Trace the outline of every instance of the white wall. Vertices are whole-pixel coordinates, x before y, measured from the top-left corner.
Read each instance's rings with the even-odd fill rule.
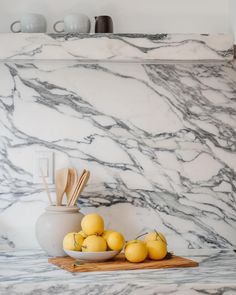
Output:
[[[231,30],[233,31],[234,35],[235,45],[236,43],[236,0],[230,0],[230,7],[229,5],[230,12],[230,16]]]
[[[25,12],[36,12],[44,14],[48,20],[48,31],[52,32],[52,23],[67,13],[76,12],[83,12],[92,18],[96,15],[101,14],[109,14],[113,16],[115,27],[115,32],[144,32],[148,33],[167,32],[182,32],[201,33],[224,32],[230,31],[229,4],[229,0],[148,0],[144,1],[138,0],[0,0],[0,32],[9,32],[9,27],[11,22],[16,19]],[[236,2],[235,0],[230,1]]]

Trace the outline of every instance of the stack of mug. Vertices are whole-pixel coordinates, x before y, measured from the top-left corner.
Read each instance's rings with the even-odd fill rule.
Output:
[[[55,33],[90,33],[91,24],[90,20],[87,15],[81,14],[71,14],[65,16],[63,20],[56,21],[53,26]],[[10,28],[12,32],[17,33],[21,32],[24,33],[45,33],[47,30],[47,22],[44,16],[39,14],[35,14],[29,13],[31,14],[26,14],[21,17],[21,19],[16,21],[12,23]],[[95,17],[95,33],[113,33],[113,22],[111,17],[106,15],[104,15]],[[58,27],[61,26],[61,28]]]

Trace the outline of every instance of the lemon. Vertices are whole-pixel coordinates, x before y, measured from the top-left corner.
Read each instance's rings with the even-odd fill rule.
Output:
[[[148,241],[146,244],[148,252],[148,255],[150,259],[155,260],[160,260],[164,258],[167,254],[167,248],[166,243],[165,243],[160,240],[151,240],[153,241]]]
[[[129,242],[128,242],[125,248],[125,255],[126,259],[130,262],[136,263],[144,261],[146,259],[148,252],[145,243],[141,242],[138,240],[134,240]]]
[[[131,240],[127,242],[126,241],[125,248],[130,244],[136,243],[140,243],[146,245],[146,243],[144,241],[140,240]]]
[[[84,238],[88,237],[87,236],[82,230],[79,232],[77,233],[79,234]]]
[[[103,218],[99,215],[95,213],[93,213],[84,216],[81,222],[82,231],[88,236],[91,235],[99,235],[103,234],[104,230],[104,223]]]
[[[104,230],[102,237],[107,241],[107,239],[109,235],[109,234],[115,232],[112,230]]]
[[[65,250],[80,251],[81,251],[81,247],[84,240],[84,239],[80,234],[75,232],[71,232],[66,235],[63,240],[63,247]]]
[[[94,235],[90,235],[92,236],[88,236],[83,242],[82,247],[82,251],[85,252],[101,252],[106,251],[107,247],[107,245],[105,239],[100,236]]]
[[[165,243],[167,244],[167,241],[164,235],[160,232],[154,231],[155,232],[151,232],[146,235],[144,239],[145,241],[146,242],[151,241],[160,240]]]
[[[107,244],[109,248],[109,249],[119,251],[124,247],[125,241],[125,240],[122,234],[118,232],[113,232],[109,233],[109,234],[107,238]]]

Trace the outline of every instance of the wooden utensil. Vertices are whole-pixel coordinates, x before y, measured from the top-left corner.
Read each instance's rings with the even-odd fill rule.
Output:
[[[50,203],[50,205],[54,205],[53,204],[50,193],[48,187],[48,185],[44,176],[43,173],[42,169],[40,169],[41,173],[41,177],[42,177],[45,190],[47,193],[48,198]]]
[[[62,204],[63,195],[64,195],[66,189],[68,177],[68,173],[69,169],[67,168],[63,168],[65,169],[61,169],[57,171],[56,172],[56,179],[55,183],[56,187],[56,193],[57,197],[56,204],[57,206],[61,206]]]
[[[143,262],[139,263],[131,263],[126,260],[123,253],[121,253],[111,260],[104,262],[89,262],[77,263],[75,259],[70,257],[62,257],[50,258],[48,259],[49,263],[56,265],[61,268],[71,272],[82,272],[105,271],[129,270],[146,269],[151,269],[170,268],[193,267],[198,266],[198,262],[185,258],[178,256],[172,255],[172,257],[168,259],[168,258],[158,261],[148,260],[148,259]]]
[[[67,205],[69,202],[70,198],[71,198],[76,187],[78,181],[78,177],[77,170],[74,168],[69,168],[68,177],[67,186],[65,192],[66,192],[67,200]]]
[[[75,183],[75,188],[74,186],[73,191],[69,200],[67,204],[67,206],[71,206],[71,203],[73,199],[75,194],[79,187],[86,172],[86,170],[84,169],[81,174],[76,184]]]
[[[85,173],[79,180],[77,184],[76,188],[73,194],[71,199],[70,200],[69,206],[72,206],[72,203],[76,196],[81,185],[84,178],[85,178]]]
[[[90,171],[86,171],[82,179],[77,191],[75,193],[72,200],[70,205],[73,206],[74,206],[77,200],[84,189],[84,188],[86,185],[89,179],[90,175]]]

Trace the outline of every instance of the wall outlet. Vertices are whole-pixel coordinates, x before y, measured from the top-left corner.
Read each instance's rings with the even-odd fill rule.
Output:
[[[54,182],[54,153],[49,151],[36,151],[34,157],[34,183],[43,183],[42,176],[42,174],[45,178],[47,183],[49,184],[53,184]]]

